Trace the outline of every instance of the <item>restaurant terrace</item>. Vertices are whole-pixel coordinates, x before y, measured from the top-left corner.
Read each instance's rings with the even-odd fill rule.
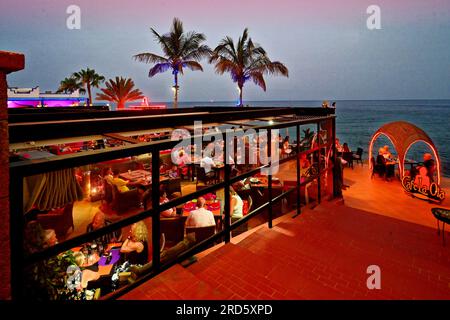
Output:
[[[195,261],[195,254],[229,241],[264,224],[271,227],[273,220],[288,213],[298,217],[303,207],[312,207],[335,196],[334,162],[335,118],[333,109],[311,108],[256,108],[199,107],[179,110],[109,111],[98,108],[87,109],[13,110],[9,115],[10,158],[11,252],[13,298],[34,299],[43,288],[33,280],[44,276],[54,280],[69,271],[69,282],[55,284],[52,299],[79,299],[92,298],[109,299],[119,297],[177,263],[189,264]],[[199,226],[191,222],[191,213],[201,206],[213,214],[211,225]],[[135,251],[123,248],[135,241],[144,247]],[[67,268],[65,261],[76,261],[76,267]],[[197,127],[199,120],[203,128]]]

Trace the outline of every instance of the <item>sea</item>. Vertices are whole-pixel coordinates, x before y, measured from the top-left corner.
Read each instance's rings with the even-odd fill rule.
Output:
[[[367,159],[370,139],[377,129],[389,122],[402,120],[412,123],[425,131],[436,145],[441,161],[443,176],[450,177],[450,100],[336,100],[336,133],[342,145],[345,141],[354,152],[360,146],[364,151],[363,158]],[[245,105],[260,107],[320,107],[323,101],[245,101]],[[420,142],[411,147],[407,155],[407,159],[421,161],[425,152],[430,152],[428,146]],[[233,106],[236,102],[214,101],[207,102],[179,102],[179,107],[206,106]],[[389,145],[395,156],[395,150],[388,139],[381,136],[375,144],[375,150],[384,145]],[[171,108],[171,103],[166,104]]]

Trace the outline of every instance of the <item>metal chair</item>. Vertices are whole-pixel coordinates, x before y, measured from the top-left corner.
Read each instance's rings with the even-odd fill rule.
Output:
[[[355,160],[357,164],[358,163],[362,163],[360,164],[363,165],[362,157],[363,151],[363,149],[359,147],[356,152],[353,152],[352,160]]]
[[[438,235],[440,235],[440,232],[439,221],[441,221],[443,225],[442,230],[443,245],[445,246],[445,225],[446,223],[450,224],[450,211],[449,209],[441,208],[437,208],[437,207],[431,209],[433,216],[436,218],[437,222],[438,231]]]

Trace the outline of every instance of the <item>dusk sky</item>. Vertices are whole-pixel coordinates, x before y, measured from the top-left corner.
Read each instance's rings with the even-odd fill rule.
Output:
[[[185,29],[205,33],[208,45],[214,48],[226,34],[236,39],[247,26],[253,40],[264,47],[272,60],[282,61],[289,68],[290,78],[266,77],[267,93],[249,82],[244,89],[244,100],[403,99],[450,99],[450,0],[346,0],[342,1],[322,0],[313,1],[297,0],[167,0],[90,1],[84,0],[0,0],[0,50],[23,52],[26,56],[26,70],[11,75],[8,79],[10,86],[29,87],[40,86],[42,90],[56,90],[61,79],[82,68],[91,67],[107,78],[118,76],[132,77],[138,87],[153,101],[171,101],[172,74],[168,72],[148,79],[149,65],[133,61],[132,55],[142,52],[162,52],[150,33],[150,26],[162,34],[169,30],[173,17],[178,17],[183,21]],[[236,100],[238,92],[229,75],[220,76],[214,73],[213,67],[203,61],[204,72],[187,71],[180,79],[180,101]],[[66,26],[66,8],[73,3],[81,8],[81,30],[69,30]],[[370,30],[366,27],[367,7],[374,4],[381,8],[381,30]]]

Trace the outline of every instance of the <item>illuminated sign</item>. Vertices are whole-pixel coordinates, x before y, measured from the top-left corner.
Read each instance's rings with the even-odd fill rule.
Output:
[[[429,185],[422,185],[422,179],[420,176],[418,179],[419,185],[411,181],[411,176],[405,176],[402,180],[402,185],[406,192],[412,196],[424,200],[433,201],[441,203],[445,198],[445,192],[438,184],[434,182]]]

